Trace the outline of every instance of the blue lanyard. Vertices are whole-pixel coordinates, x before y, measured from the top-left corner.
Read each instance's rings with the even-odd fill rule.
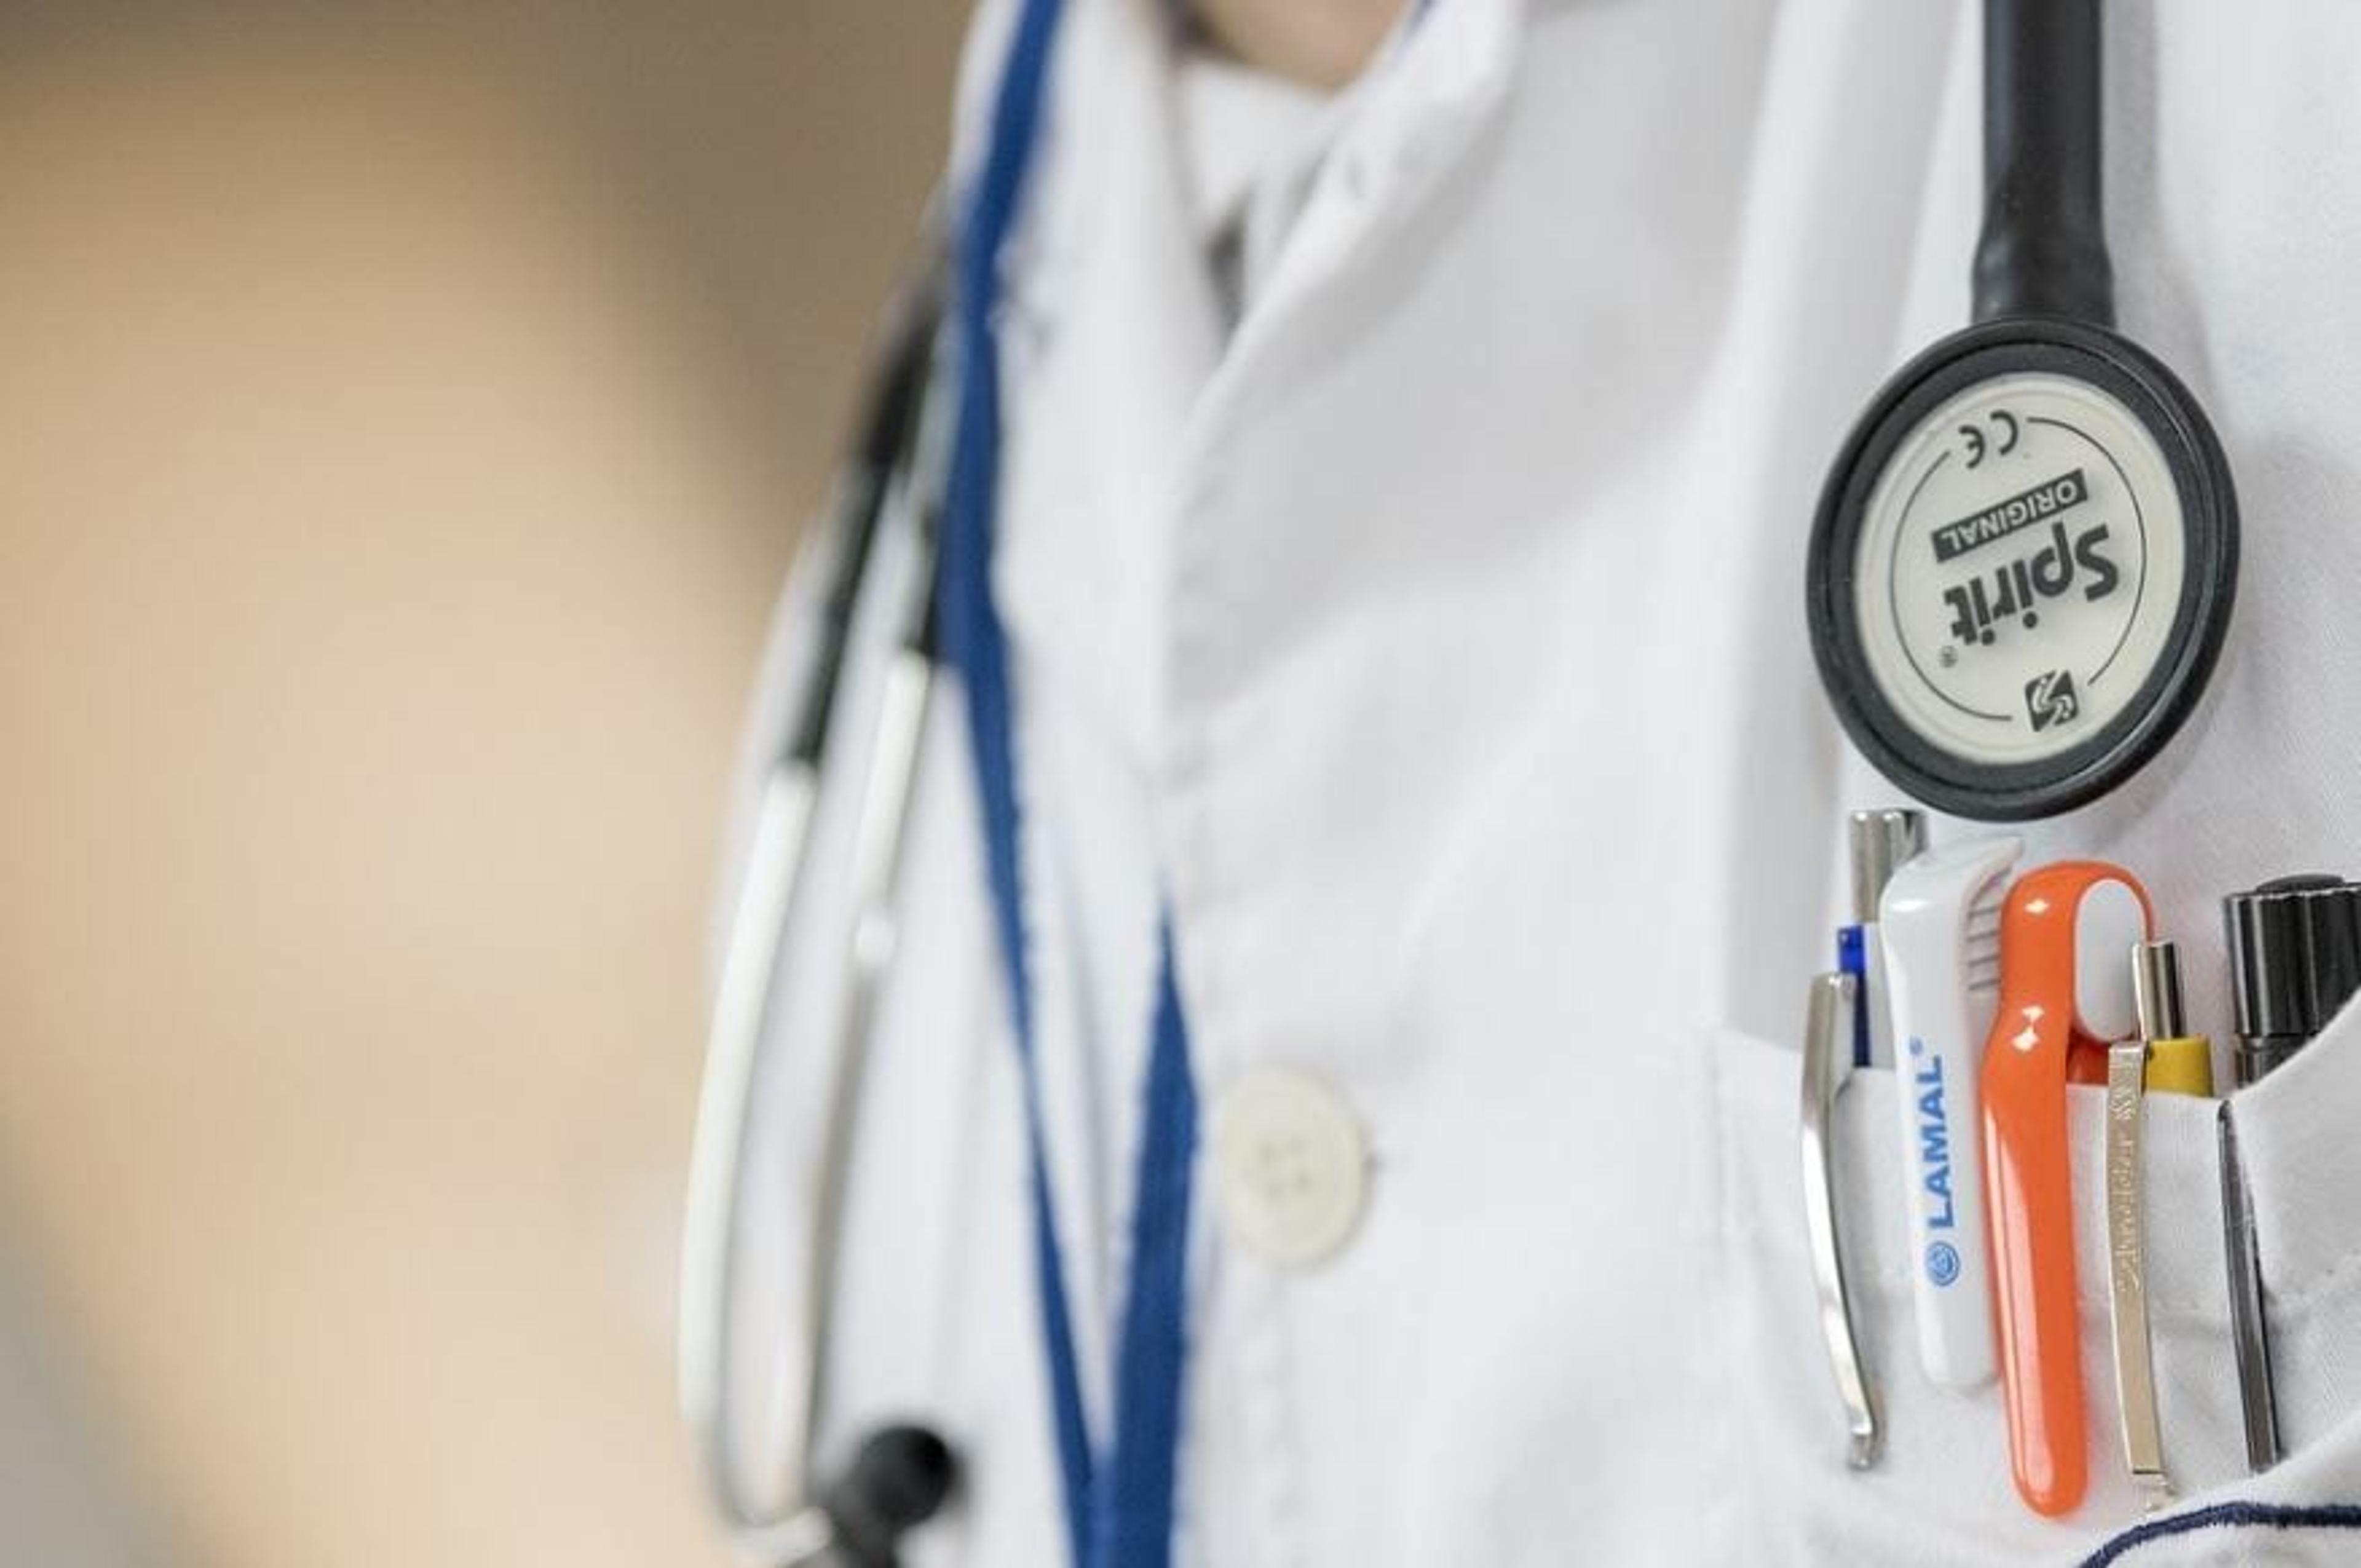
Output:
[[[942,525],[939,623],[945,657],[961,676],[982,815],[987,879],[1020,1064],[1041,1326],[1073,1568],[1168,1568],[1186,1338],[1186,1258],[1197,1111],[1168,921],[1162,929],[1133,1211],[1128,1278],[1116,1353],[1111,1441],[1102,1461],[1088,1431],[1047,1160],[1033,1001],[1027,956],[1016,752],[1005,636],[990,588],[999,445],[998,355],[994,324],[1001,251],[1015,219],[1037,137],[1060,0],[1024,0],[993,110],[985,157],[970,193],[958,252],[959,415]]]

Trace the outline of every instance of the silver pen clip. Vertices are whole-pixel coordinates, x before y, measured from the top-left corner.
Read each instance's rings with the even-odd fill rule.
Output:
[[[1800,1147],[1806,1223],[1821,1329],[1849,1425],[1848,1464],[1864,1470],[1877,1463],[1881,1441],[1880,1422],[1861,1358],[1839,1234],[1832,1124],[1835,1101],[1851,1058],[1855,1012],[1855,980],[1851,975],[1828,972],[1812,981],[1802,1062]]]

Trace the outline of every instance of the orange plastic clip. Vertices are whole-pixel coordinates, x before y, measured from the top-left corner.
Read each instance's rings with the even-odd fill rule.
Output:
[[[2151,916],[2146,892],[2129,872],[2102,861],[2067,861],[2042,867],[2018,879],[2006,899],[2002,927],[2000,996],[1982,1072],[1986,1187],[1998,1345],[2013,1471],[2017,1488],[2032,1509],[2050,1517],[2069,1513],[2081,1502],[2087,1484],[2085,1403],[2081,1371],[2066,1085],[2095,1070],[2103,1081],[2107,1044],[2136,1033],[2129,949],[2150,934]]]

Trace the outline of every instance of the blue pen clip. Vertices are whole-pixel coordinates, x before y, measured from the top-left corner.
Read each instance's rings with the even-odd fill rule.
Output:
[[[1854,979],[1851,1014],[1851,1057],[1854,1067],[1867,1067],[1872,1063],[1872,1046],[1870,1001],[1872,989],[1868,952],[1867,928],[1857,923],[1839,927],[1836,938],[1836,970]]]

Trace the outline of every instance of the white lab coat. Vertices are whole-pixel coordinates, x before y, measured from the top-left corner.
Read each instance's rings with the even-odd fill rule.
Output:
[[[1090,1401],[1102,1433],[1160,904],[1169,906],[1211,1139],[1201,1154],[1176,1560],[1193,1568],[1383,1568],[1392,1564],[2074,1563],[2141,1518],[2114,1449],[2092,1095],[2076,1091],[2092,1491],[2069,1520],[2037,1519],[2012,1491],[1998,1393],[1938,1394],[1913,1357],[1889,1071],[1857,1073],[1839,1110],[1869,1357],[1891,1432],[1883,1465],[1853,1475],[1814,1314],[1796,1168],[1796,1036],[1841,910],[1841,813],[1896,798],[1845,746],[1815,682],[1804,627],[1801,559],[1817,488],[1852,415],[1903,357],[1963,322],[1981,183],[1975,5],[1879,0],[1433,1],[1338,107],[1334,146],[1246,318],[1225,337],[1175,162],[1166,11],[1150,0],[1070,0],[1002,320],[1006,425],[996,587],[1012,638],[1049,1149]],[[2173,364],[2213,413],[2239,478],[2246,540],[2237,623],[2209,698],[2165,756],[2112,798],[2033,830],[2034,851],[2115,858],[2139,872],[2186,954],[2195,1021],[2225,1036],[2217,898],[2283,871],[2361,868],[2361,6],[2180,2],[2109,8],[2109,215],[2124,327]],[[968,1462],[963,1500],[912,1543],[914,1563],[1047,1568],[1064,1550],[1035,1310],[1019,1109],[956,691],[936,707],[904,891],[905,928],[860,1109],[823,1446],[899,1413],[939,1421]],[[2264,1240],[2289,1462],[2265,1478],[2243,1475],[2208,1104],[2151,1099],[2152,1287],[2169,1463],[2187,1501],[2361,1502],[2361,1022],[2350,1016],[2240,1104]],[[1317,1264],[1247,1245],[1224,1200],[1222,1123],[1273,1065],[1310,1073],[1367,1141],[1350,1234]],[[2127,1563],[2361,1561],[2361,1533],[2222,1524],[2131,1549]],[[791,1225],[813,1115],[786,1067],[763,1112],[782,1225]],[[1005,32],[1005,5],[978,26],[954,167],[972,162]],[[808,639],[792,589],[752,749]],[[829,940],[825,913],[798,916],[798,943]]]

